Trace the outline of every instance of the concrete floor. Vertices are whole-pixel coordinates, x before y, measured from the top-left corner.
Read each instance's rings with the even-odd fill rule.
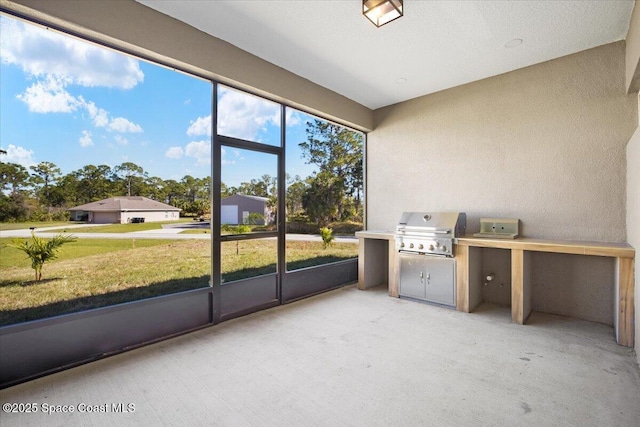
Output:
[[[1,426],[110,425],[329,426],[635,426],[640,425],[640,373],[631,349],[616,345],[609,326],[534,312],[527,326],[510,323],[510,310],[485,304],[473,315],[386,296],[386,289],[359,291],[351,286],[219,325],[42,378],[0,391],[1,403],[35,403],[39,413],[1,413]],[[47,405],[71,405],[75,413],[42,414]],[[112,404],[132,404],[133,412],[114,412]],[[108,413],[87,413],[84,404],[98,410],[108,408]]]

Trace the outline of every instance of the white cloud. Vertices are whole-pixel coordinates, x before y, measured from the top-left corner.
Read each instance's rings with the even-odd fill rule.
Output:
[[[192,136],[203,136],[201,135],[212,136],[211,121],[211,115],[209,115],[205,117],[199,117],[194,121],[190,121],[190,125],[187,131],[187,135]]]
[[[267,124],[280,125],[280,107],[279,105],[251,95],[234,90],[225,88],[220,90],[220,98],[218,104],[218,129],[220,134],[248,140],[258,141],[260,132],[266,130]]]
[[[300,118],[300,113],[290,108],[286,108],[286,126],[288,127],[292,127],[297,125],[301,123],[302,121],[301,116]]]
[[[65,88],[67,82],[48,75],[44,81],[39,81],[31,85],[24,93],[17,95],[17,98],[27,104],[29,111],[39,113],[67,113],[75,111],[79,108],[84,108],[92,119],[94,126],[99,127],[105,127],[112,131],[123,133],[138,133],[143,132],[142,127],[125,118],[121,117],[111,118],[109,112],[101,108],[97,107],[93,101],[85,101],[82,96],[75,97],[68,92]]]
[[[200,166],[210,164],[211,160],[211,142],[203,140],[201,141],[192,141],[183,147],[177,146],[170,147],[165,153],[165,157],[173,159],[179,159],[186,156],[196,160],[196,166]],[[223,156],[224,154],[224,148],[223,151]]]
[[[45,77],[50,76],[67,81],[68,83],[87,87],[104,87],[124,89],[131,89],[144,80],[144,74],[140,68],[138,60],[83,41],[29,24],[4,17],[0,17],[0,57],[3,63],[12,64],[21,68],[24,72],[36,77]]]
[[[128,145],[129,141],[125,138],[120,135],[115,135],[115,137],[114,138],[117,144],[122,146],[127,145]]]
[[[26,104],[30,112],[41,113],[71,113],[83,107],[88,113],[96,127],[107,127],[110,131],[139,133],[143,131],[141,126],[122,117],[110,118],[109,112],[96,106],[93,101],[87,101],[81,96],[74,96],[68,91],[69,86],[100,87],[131,89],[145,78],[137,60],[104,48],[82,41],[9,18],[0,17],[0,59],[3,63],[17,66],[34,79],[34,83],[23,92],[16,97]]]
[[[139,133],[143,131],[141,127],[122,117],[118,117],[111,120],[109,124],[108,129],[114,131],[122,133]]]
[[[17,95],[17,98],[27,104],[29,111],[39,113],[67,113],[75,111],[82,102],[70,94],[65,90],[63,81],[50,76],[44,81],[39,81],[31,85],[24,93]]]
[[[97,107],[93,101],[86,101],[81,97],[79,97],[80,102],[82,107],[84,107],[93,121],[94,126],[101,128],[105,126],[108,130],[123,133],[140,133],[144,131],[141,126],[130,121],[124,117],[111,118],[109,112],[101,108]]]
[[[89,114],[93,121],[95,127],[106,127],[109,122],[109,114],[106,110],[97,107],[93,101],[89,101],[84,103],[83,105]]]
[[[232,165],[236,163],[236,161],[234,160],[228,160],[226,155],[227,153],[225,149],[221,147],[221,151],[222,165]],[[238,159],[243,160],[239,151],[235,150],[232,151],[232,152],[237,160]]]
[[[10,163],[14,163],[19,164],[27,168],[30,166],[35,165],[35,160],[34,162],[33,157],[34,151],[26,149],[20,146],[16,146],[12,144],[8,144],[10,145],[6,148],[7,154],[3,156],[3,161]]]
[[[79,143],[81,147],[86,147],[94,145],[91,132],[84,130],[83,130],[81,135],[79,139]]]
[[[194,158],[197,160],[196,164],[198,165],[209,164],[211,160],[211,145],[209,141],[193,141],[185,146],[184,152],[186,156]]]
[[[48,78],[47,82],[38,82],[29,87],[23,94],[17,95],[17,98],[27,104],[29,111],[39,113],[67,113],[75,111],[79,108],[84,108],[91,118],[95,127],[102,128],[107,128],[108,130],[123,133],[139,133],[143,132],[142,127],[125,118],[121,117],[111,118],[109,112],[101,108],[97,107],[93,101],[86,102],[81,95],[77,98],[68,93],[60,83]]]
[[[183,157],[184,155],[184,151],[182,147],[176,146],[174,147],[170,147],[165,153],[165,157],[174,159],[178,159]]]

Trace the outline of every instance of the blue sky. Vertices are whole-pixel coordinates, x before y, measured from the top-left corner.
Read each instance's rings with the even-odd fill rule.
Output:
[[[90,164],[116,166],[124,162],[132,162],[140,166],[151,176],[178,180],[187,175],[203,178],[210,175],[211,100],[212,86],[210,82],[115,52],[92,44],[5,16],[0,16],[0,146],[9,153],[2,156],[2,161],[22,164],[26,167],[45,161],[54,163],[66,174]],[[219,133],[269,144],[279,144],[279,105],[227,88],[219,90]],[[229,185],[260,178],[263,174],[276,175],[275,160],[266,155],[227,148],[223,151],[222,181]],[[297,144],[306,140],[305,122],[312,117],[295,110],[287,110],[287,172],[292,176],[299,175],[304,178],[314,171],[313,165],[305,165]]]

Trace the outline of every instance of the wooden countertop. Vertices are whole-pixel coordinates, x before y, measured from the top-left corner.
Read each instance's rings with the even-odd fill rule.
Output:
[[[534,251],[601,256],[624,258],[629,258],[633,259],[635,256],[635,249],[626,243],[575,241],[548,240],[527,238],[505,239],[496,239],[468,236],[464,236],[457,239],[457,245],[481,247],[507,249],[520,249],[530,251]]]
[[[390,240],[394,240],[394,233],[391,231],[384,231],[366,230],[362,230],[364,231],[359,231],[355,233],[356,237],[361,238],[383,239]]]
[[[550,240],[527,238],[505,239],[499,239],[468,236],[464,236],[457,239],[457,245],[481,247],[507,249],[519,249],[533,251],[574,254],[627,258],[635,259],[635,249],[626,243],[577,241]],[[389,240],[394,240],[394,233],[390,231],[364,230],[355,233],[356,237],[361,238],[365,238]]]

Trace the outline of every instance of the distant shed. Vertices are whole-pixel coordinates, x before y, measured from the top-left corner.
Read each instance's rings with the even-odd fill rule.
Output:
[[[221,199],[221,224],[247,224],[250,213],[255,213],[260,215],[261,219],[255,222],[256,225],[264,225],[270,221],[271,217],[271,210],[267,207],[268,198],[264,197],[238,194]]]

